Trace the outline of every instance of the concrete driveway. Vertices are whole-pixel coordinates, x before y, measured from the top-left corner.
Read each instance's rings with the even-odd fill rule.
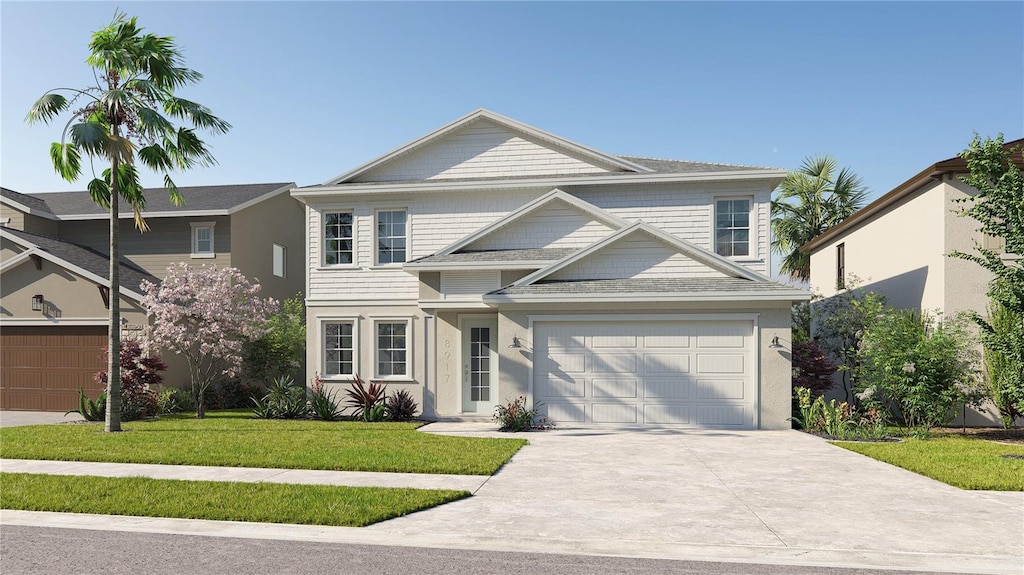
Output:
[[[575,552],[683,559],[728,560],[845,566],[899,567],[939,571],[1019,573],[1024,566],[1024,493],[967,492],[836,447],[818,438],[794,431],[643,431],[560,430],[525,435],[531,443],[469,499],[368,527],[409,544],[530,551]],[[432,424],[427,431],[458,434],[467,424]]]
[[[67,414],[56,412],[22,411],[4,410],[0,412],[0,427],[8,427],[56,423],[80,421],[85,421],[82,417],[76,413]]]

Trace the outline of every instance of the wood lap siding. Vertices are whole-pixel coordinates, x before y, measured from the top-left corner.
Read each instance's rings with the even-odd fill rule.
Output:
[[[103,390],[103,386],[95,382],[93,375],[104,368],[103,348],[106,343],[106,326],[56,326],[34,327],[6,326],[0,332],[0,409],[54,411],[65,411],[78,408],[78,390],[80,386],[93,399]]]
[[[587,162],[550,149],[541,144],[533,142],[490,122],[481,121],[454,134],[444,137],[432,145],[410,153],[360,177],[355,181],[368,182],[468,178],[485,178],[498,176],[557,175],[596,173],[609,171]]]
[[[726,277],[724,274],[693,260],[658,240],[648,236],[631,235],[610,245],[599,251],[549,276],[553,280],[584,280],[607,279],[645,278],[716,277]]]

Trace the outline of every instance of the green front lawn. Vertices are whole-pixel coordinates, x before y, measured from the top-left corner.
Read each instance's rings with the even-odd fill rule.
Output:
[[[466,491],[253,483],[165,480],[135,477],[115,478],[84,476],[58,476],[0,472],[0,506],[6,509],[97,514],[339,526],[364,526],[470,496]]]
[[[1024,460],[1003,458],[1002,455],[1024,455],[1024,446],[1000,443],[968,436],[957,436],[947,435],[924,440],[918,439],[908,439],[900,443],[865,443],[831,442],[835,445],[914,472],[963,489],[977,490],[1024,491]]]
[[[102,424],[44,425],[0,429],[0,458],[162,464],[449,474],[492,475],[527,442],[521,439],[485,438],[443,436],[417,432],[418,423],[373,423],[254,419],[248,412],[209,412],[205,420],[196,420],[193,415],[164,416],[157,420],[125,423],[123,433],[102,433]]]

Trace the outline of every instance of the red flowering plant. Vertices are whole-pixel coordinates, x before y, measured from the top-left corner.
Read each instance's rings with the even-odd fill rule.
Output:
[[[119,358],[122,402],[121,407],[121,418],[126,421],[154,416],[158,410],[158,390],[163,378],[160,372],[165,371],[168,367],[158,355],[145,354],[139,342],[128,340],[121,343]],[[105,386],[108,382],[108,375],[105,370],[94,374],[94,379]],[[105,355],[108,348],[104,348]]]

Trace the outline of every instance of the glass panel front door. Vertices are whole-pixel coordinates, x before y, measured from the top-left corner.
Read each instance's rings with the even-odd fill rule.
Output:
[[[463,371],[463,411],[475,413],[492,413],[496,400],[497,391],[496,386],[497,358],[496,341],[497,323],[496,319],[466,319],[462,324],[463,351],[462,355]]]

